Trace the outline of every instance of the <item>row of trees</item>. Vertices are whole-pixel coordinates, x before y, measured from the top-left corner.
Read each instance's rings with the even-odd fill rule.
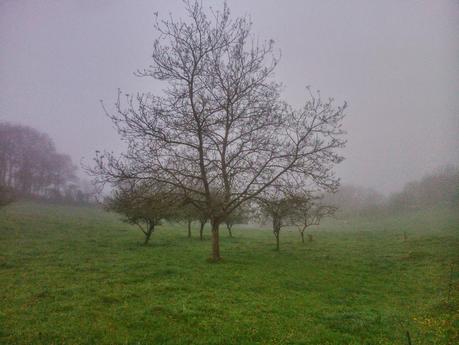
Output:
[[[279,250],[280,244],[280,233],[282,228],[288,226],[296,226],[300,234],[302,242],[304,243],[304,235],[307,229],[313,225],[318,225],[323,217],[332,216],[338,208],[323,203],[322,198],[311,193],[287,193],[277,191],[277,193],[268,196],[256,198],[256,202],[262,215],[268,218],[272,221],[272,227],[273,233],[276,239],[276,249]],[[312,235],[309,233],[309,240],[312,241]]]
[[[105,209],[122,214],[126,222],[136,225],[144,234],[144,245],[148,243],[157,226],[161,225],[163,221],[187,223],[188,237],[191,237],[191,222],[199,222],[200,228],[200,239],[203,240],[203,229],[209,219],[207,215],[202,212],[175,190],[164,190],[155,185],[150,185],[144,182],[140,184],[127,183],[113,192],[111,197],[105,199]],[[336,210],[335,207],[323,204],[320,197],[309,194],[287,194],[279,193],[270,197],[257,197],[250,203],[242,205],[222,221],[226,224],[229,236],[232,237],[232,228],[234,224],[242,224],[255,219],[264,222],[268,219],[272,221],[272,228],[276,241],[276,249],[279,250],[279,240],[281,228],[288,226],[296,226],[304,244],[304,233],[312,225],[318,225],[323,217],[333,215]]]
[[[191,226],[193,222],[199,222],[200,228],[199,234],[202,241],[204,228],[209,219],[207,215],[203,213],[191,203],[184,199],[181,193],[174,191],[161,190],[157,185],[148,185],[146,182],[141,184],[128,184],[114,191],[111,197],[106,198],[104,204],[107,210],[113,211],[124,215],[124,220],[129,223],[138,226],[145,236],[144,240],[144,244],[148,244],[151,236],[157,226],[161,225],[163,221],[183,222],[187,224],[188,237],[191,237]],[[230,237],[233,225],[247,222],[250,210],[240,208],[229,216],[225,221]]]
[[[171,16],[164,20],[157,18],[155,26],[160,35],[153,44],[152,65],[136,74],[141,77],[151,77],[164,84],[162,96],[144,93],[122,95],[120,91],[113,110],[104,109],[128,147],[124,154],[117,156],[109,152],[99,152],[95,159],[95,165],[87,168],[99,184],[110,184],[115,193],[123,194],[127,186],[139,186],[160,194],[161,201],[167,203],[180,201],[179,205],[189,205],[210,222],[212,238],[212,260],[220,260],[219,227],[241,208],[258,200],[305,191],[305,195],[312,190],[336,190],[339,180],[334,176],[333,167],[343,159],[339,152],[345,143],[341,126],[346,105],[336,106],[333,99],[322,100],[320,93],[307,92],[307,99],[303,107],[295,109],[281,99],[282,85],[272,78],[279,59],[272,40],[261,42],[251,35],[251,21],[246,17],[232,18],[226,4],[222,11],[205,11],[200,1],[185,1],[187,20],[176,19]]]
[[[68,155],[57,152],[55,145],[49,136],[30,127],[0,121],[0,198],[11,200],[12,193],[17,197],[31,196],[54,201],[67,201],[79,203],[89,202],[91,198],[90,189],[81,185],[76,176],[76,167]]]

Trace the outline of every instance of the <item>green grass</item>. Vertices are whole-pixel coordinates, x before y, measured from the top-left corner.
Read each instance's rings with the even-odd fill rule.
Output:
[[[282,231],[281,236],[281,252],[274,251],[274,238],[269,230],[234,229],[234,239],[221,232],[223,263],[209,264],[210,244],[208,231],[205,241],[186,237],[185,227],[164,225],[153,235],[150,246],[142,246],[141,231],[119,221],[118,216],[91,208],[19,203],[0,210],[0,344],[283,344],[407,344],[406,331],[410,332],[413,344],[457,344],[459,324],[459,218],[453,211],[435,210],[391,217],[378,217],[328,221],[313,231],[314,241],[301,244],[295,231]],[[451,298],[447,301],[450,263],[454,262]],[[405,230],[409,239],[402,240]]]

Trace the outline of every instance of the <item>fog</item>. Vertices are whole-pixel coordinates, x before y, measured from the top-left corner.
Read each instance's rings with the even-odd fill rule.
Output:
[[[234,14],[250,14],[254,23],[254,32],[262,39],[273,38],[283,54],[276,76],[285,86],[284,97],[293,105],[300,105],[305,98],[307,85],[320,90],[324,97],[332,96],[340,102],[346,99],[349,103],[345,125],[348,142],[344,155],[346,159],[336,170],[344,183],[370,187],[384,193],[400,190],[406,182],[419,178],[442,164],[459,164],[459,3],[455,1],[287,1],[283,4],[274,0],[255,1],[229,0],[228,3]],[[160,92],[162,85],[152,80],[136,78],[133,72],[150,64],[153,40],[156,36],[153,26],[154,13],[181,15],[182,1],[76,1],[0,1],[0,120],[28,125],[47,133],[54,139],[59,150],[70,154],[77,164],[83,158],[89,162],[97,149],[121,150],[122,146],[116,132],[102,111],[100,99],[110,106],[115,100],[118,87],[127,92],[144,91]],[[222,1],[202,1],[219,9]]]

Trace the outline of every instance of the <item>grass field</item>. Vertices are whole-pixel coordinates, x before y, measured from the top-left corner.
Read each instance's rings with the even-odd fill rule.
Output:
[[[93,208],[18,203],[0,210],[0,344],[306,344],[408,344],[406,331],[410,332],[412,344],[459,344],[459,216],[452,211],[440,210],[413,213],[391,217],[378,217],[328,221],[314,231],[314,241],[302,244],[296,231],[281,232],[281,252],[274,251],[274,238],[271,231],[235,228],[233,238],[221,233],[223,262],[214,265],[206,260],[210,253],[209,234],[204,241],[187,238],[185,227],[164,225],[153,235],[150,246],[142,246],[141,231],[119,221],[119,217]]]

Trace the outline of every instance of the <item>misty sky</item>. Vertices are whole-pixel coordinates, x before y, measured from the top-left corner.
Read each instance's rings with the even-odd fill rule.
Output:
[[[275,77],[285,85],[285,98],[294,105],[301,105],[306,95],[305,86],[310,85],[325,97],[332,96],[338,101],[347,100],[350,105],[345,125],[348,135],[348,144],[345,152],[346,160],[336,169],[343,182],[371,187],[386,193],[400,189],[405,182],[419,178],[442,164],[459,164],[459,1],[379,1],[227,0],[234,15],[250,14],[254,23],[253,32],[262,39],[273,38],[283,55]],[[32,126],[49,134],[55,141],[59,151],[71,154],[77,164],[83,156],[89,162],[98,148],[119,151],[122,147],[116,132],[102,110],[99,100],[103,100],[109,106],[114,103],[118,87],[127,92],[144,91],[159,92],[162,85],[152,79],[139,79],[132,74],[135,70],[149,65],[155,34],[152,23],[155,10],[160,15],[183,14],[181,1],[85,0],[64,1],[0,0],[0,119]],[[204,5],[220,8],[223,1],[203,0]]]

